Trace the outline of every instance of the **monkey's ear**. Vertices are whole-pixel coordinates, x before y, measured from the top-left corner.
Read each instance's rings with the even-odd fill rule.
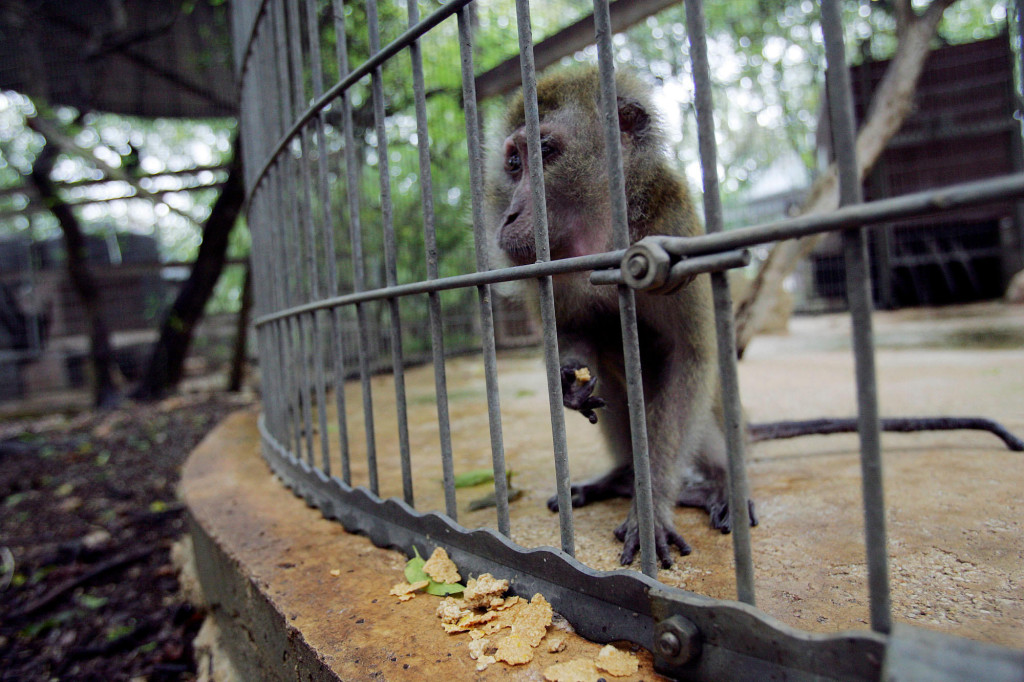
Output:
[[[638,101],[630,98],[618,97],[618,114],[620,131],[636,138],[643,137],[650,127],[650,115]]]

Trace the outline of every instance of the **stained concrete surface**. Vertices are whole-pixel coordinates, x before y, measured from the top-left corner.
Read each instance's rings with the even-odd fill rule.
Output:
[[[882,435],[894,619],[1020,649],[1024,644],[1024,455],[1008,451],[996,437],[980,431]],[[834,435],[757,444],[748,451],[749,477],[761,524],[752,531],[758,607],[785,622],[806,630],[825,632],[867,627],[868,611],[857,437]],[[1024,434],[1024,308],[993,303],[875,315],[879,396],[882,416],[972,415],[996,419],[1019,435]],[[743,405],[751,422],[855,415],[856,397],[846,315],[794,319],[789,335],[756,339],[739,367]],[[525,492],[512,506],[512,538],[523,546],[559,546],[558,518],[546,510],[545,501],[554,491],[549,416],[542,362],[534,351],[503,354],[498,360],[504,447],[514,485]],[[483,368],[479,356],[449,360],[446,369],[456,473],[491,466]],[[415,505],[420,510],[444,510],[433,368],[419,366],[406,372]],[[664,582],[714,597],[734,598],[731,537],[709,529],[703,511],[679,508],[675,523],[695,551],[658,576]],[[615,499],[577,510],[574,517],[578,559],[598,569],[618,569],[619,546],[610,532],[627,514],[628,501]],[[392,378],[382,375],[372,381],[381,494],[402,496]],[[610,465],[597,429],[577,414],[565,414],[573,479],[599,474]],[[365,436],[358,384],[347,385],[347,411],[354,483],[366,485]],[[488,492],[483,486],[458,490],[459,522],[467,527],[496,526],[494,510],[467,511],[469,501]],[[332,417],[328,431],[336,443],[338,429]]]
[[[475,677],[463,640],[442,634],[427,597],[400,605],[385,592],[399,578],[404,557],[346,533],[286,491],[257,457],[253,415],[236,415],[187,466],[182,486],[190,509],[224,553],[223,567],[235,565],[248,579],[247,599],[265,595],[285,626],[286,647],[307,642],[320,660],[347,679],[375,671],[386,679],[422,679],[426,672],[463,680]],[[1024,649],[1024,454],[1009,452],[996,437],[978,431],[883,435],[893,614],[896,620],[980,640]],[[752,532],[758,607],[788,624],[818,633],[867,628],[868,608],[856,436],[839,435],[757,444],[748,453],[750,479],[761,522]],[[1024,435],[1024,309],[989,304],[964,308],[877,314],[879,396],[883,415],[977,415],[995,419]],[[853,415],[856,398],[846,319],[839,315],[794,320],[788,336],[757,339],[740,365],[742,400],[751,421]],[[554,490],[550,424],[542,365],[537,353],[521,351],[499,357],[503,438],[514,485],[525,492],[512,506],[512,539],[525,546],[558,545],[558,520],[543,504]],[[469,355],[446,363],[456,473],[490,466],[490,444],[481,358]],[[420,511],[444,509],[433,370],[420,366],[406,371],[415,504]],[[695,551],[658,576],[667,583],[714,597],[734,597],[731,537],[711,530],[702,511],[680,508],[675,523]],[[598,569],[616,569],[619,546],[610,532],[626,515],[628,502],[616,499],[580,509],[574,515],[578,559]],[[372,382],[381,494],[402,495],[392,376],[378,376]],[[574,478],[600,473],[609,465],[598,430],[577,414],[565,415]],[[367,484],[361,400],[358,382],[346,385],[347,421],[354,484]],[[468,502],[488,492],[482,487],[458,490],[459,522],[468,527],[495,525],[494,509],[468,512]],[[340,471],[337,421],[328,414],[333,472]],[[513,671],[516,678],[536,680],[550,659]],[[483,677],[505,678],[509,671],[498,665]],[[574,641],[568,657],[587,650],[586,643]],[[646,657],[641,678],[654,678]]]

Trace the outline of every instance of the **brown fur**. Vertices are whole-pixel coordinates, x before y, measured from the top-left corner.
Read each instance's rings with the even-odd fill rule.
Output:
[[[716,527],[729,530],[729,513],[726,505],[724,443],[717,406],[719,392],[709,279],[705,274],[672,296],[636,294],[654,496],[657,550],[662,565],[670,565],[669,544],[674,544],[684,555],[690,548],[674,530],[673,511],[676,502],[707,508]],[[551,257],[555,259],[612,249],[610,198],[599,107],[599,84],[596,68],[574,68],[538,81],[541,136],[550,152],[543,162]],[[574,507],[614,495],[632,494],[632,452],[616,288],[591,286],[587,272],[554,277],[554,296],[562,368],[589,367],[598,380],[583,392],[576,384],[562,382],[565,404],[590,416],[599,407],[599,422],[618,466],[605,477],[573,487]],[[703,232],[684,182],[668,165],[648,87],[635,77],[619,72],[616,79],[631,242],[652,234],[692,236]],[[502,140],[493,154],[487,178],[487,218],[499,250],[515,264],[535,260],[522,96],[513,97],[501,128]],[[635,506],[615,534],[624,541],[622,563],[631,563],[639,544]]]

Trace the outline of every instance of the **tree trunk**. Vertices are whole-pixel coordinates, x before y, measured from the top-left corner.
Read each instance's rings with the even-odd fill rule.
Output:
[[[934,0],[921,15],[915,15],[907,0],[897,2],[898,42],[896,52],[874,95],[866,118],[858,134],[856,145],[859,177],[862,182],[889,142],[912,111],[914,93],[929,52],[929,44],[936,33],[943,11],[956,0]],[[779,298],[784,280],[793,272],[800,261],[808,256],[823,235],[775,243],[743,301],[736,306],[737,353],[741,359],[748,344],[765,326]],[[800,214],[805,215],[828,212],[838,208],[838,183],[834,163],[814,184]]]
[[[201,318],[226,260],[229,237],[244,202],[244,186],[241,161],[240,142],[236,139],[228,176],[203,228],[201,245],[190,275],[163,319],[159,337],[154,346],[142,381],[132,394],[133,398],[140,400],[157,400],[176,387],[182,377],[184,364],[196,324]]]
[[[81,300],[88,325],[90,342],[90,363],[92,370],[94,405],[100,408],[112,408],[118,404],[120,397],[116,379],[117,371],[109,336],[109,331],[103,318],[99,289],[88,265],[85,238],[80,225],[71,208],[59,198],[50,177],[57,151],[50,145],[46,143],[34,162],[30,175],[31,180],[42,200],[58,220],[63,234],[68,275],[72,286]]]
[[[228,385],[228,391],[237,392],[241,390],[244,378],[244,372],[247,362],[247,347],[248,329],[253,297],[251,277],[252,273],[252,267],[249,263],[246,268],[239,311],[236,324],[236,335],[233,348],[233,353]]]

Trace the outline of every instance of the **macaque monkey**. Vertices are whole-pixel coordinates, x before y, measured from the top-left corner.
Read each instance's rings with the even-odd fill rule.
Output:
[[[713,527],[729,533],[731,526],[710,279],[703,274],[673,295],[636,294],[642,373],[651,459],[657,556],[663,568],[671,566],[671,545],[685,556],[692,549],[674,527],[675,504],[700,507],[709,513]],[[599,78],[596,68],[575,68],[539,80],[537,88],[551,259],[593,254],[613,249],[610,194],[599,103]],[[632,448],[616,287],[590,285],[588,272],[554,276],[553,283],[564,405],[599,423],[617,464],[606,476],[572,486],[572,506],[633,494]],[[653,234],[692,236],[704,232],[683,181],[669,166],[648,85],[622,71],[616,77],[618,112],[631,242]],[[497,247],[511,264],[529,264],[536,260],[523,100],[521,94],[512,99],[500,130],[503,138],[488,167],[486,200],[487,218]],[[631,563],[640,547],[636,502],[615,534],[624,544],[620,559],[623,565]],[[751,505],[748,520],[756,523]],[[556,498],[547,505],[557,511]]]

